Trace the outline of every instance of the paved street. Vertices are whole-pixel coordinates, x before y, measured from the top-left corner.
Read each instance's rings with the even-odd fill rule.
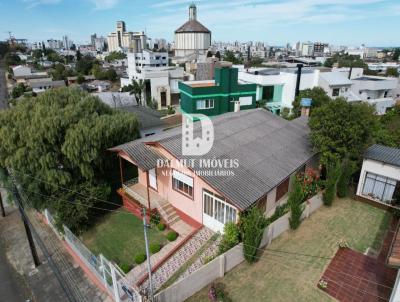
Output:
[[[7,102],[7,90],[5,74],[4,67],[3,68],[0,64],[0,110],[5,109],[8,107]]]
[[[17,302],[21,301],[24,302],[30,298],[30,297],[22,279],[18,274],[9,264],[5,256],[5,252],[1,244],[0,249],[0,296],[2,301],[13,301]]]

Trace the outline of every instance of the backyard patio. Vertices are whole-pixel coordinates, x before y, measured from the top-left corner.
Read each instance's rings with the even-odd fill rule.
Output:
[[[216,282],[220,282],[224,287],[227,295],[234,301],[248,301],[249,297],[254,301],[332,301],[333,299],[322,290],[316,287],[325,270],[338,250],[338,242],[345,241],[351,249],[363,253],[369,248],[379,252],[384,238],[389,225],[390,215],[383,210],[349,199],[336,199],[331,207],[322,207],[308,219],[304,221],[298,230],[285,232],[270,244],[268,249],[260,253],[258,262],[252,265],[242,263]],[[209,301],[207,287],[191,297],[188,301]]]

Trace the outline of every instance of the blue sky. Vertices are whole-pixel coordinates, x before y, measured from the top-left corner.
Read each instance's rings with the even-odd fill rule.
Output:
[[[320,41],[340,45],[357,46],[363,44],[370,46],[400,46],[400,0],[199,0],[194,2],[198,5],[198,19],[213,32],[213,40],[224,41],[246,41],[253,40],[266,42],[272,45],[283,45],[300,41]],[[76,42],[83,43],[89,41],[91,32],[106,35],[114,30],[116,20],[125,20],[128,30],[137,31],[146,29],[149,36],[153,38],[165,38],[172,42],[174,30],[187,20],[187,7],[192,1],[180,0],[9,0],[0,0],[0,40],[4,39],[9,35],[5,32],[9,30],[17,37],[24,37],[32,41],[39,41],[55,38],[61,39],[62,35],[66,34]]]

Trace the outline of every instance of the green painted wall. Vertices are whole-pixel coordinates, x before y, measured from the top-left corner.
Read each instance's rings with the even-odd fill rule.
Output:
[[[188,113],[199,113],[212,116],[234,111],[234,104],[231,100],[239,100],[240,97],[251,96],[252,98],[252,104],[247,106],[241,106],[241,110],[256,108],[256,94],[257,84],[246,84],[242,85],[238,84],[238,69],[225,67],[223,68],[215,68],[215,79],[216,85],[211,87],[191,87],[183,82],[179,82],[179,88],[181,92],[181,111]],[[196,107],[196,100],[214,99],[214,108],[197,110]]]
[[[273,100],[273,102],[282,102],[283,85],[274,85]]]

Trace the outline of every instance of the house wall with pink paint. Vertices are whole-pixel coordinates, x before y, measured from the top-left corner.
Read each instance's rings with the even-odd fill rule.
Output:
[[[221,195],[193,172],[186,167],[179,165],[179,163],[171,154],[161,147],[157,147],[157,151],[170,160],[170,167],[156,168],[157,182],[157,191],[150,187],[151,190],[153,190],[168,201],[173,206],[180,211],[189,216],[203,225],[203,189],[207,190],[217,195]],[[172,177],[173,169],[193,178],[193,198],[187,196],[180,192],[173,189],[172,182]],[[146,172],[138,169],[139,177],[139,182],[145,186],[147,185]]]

